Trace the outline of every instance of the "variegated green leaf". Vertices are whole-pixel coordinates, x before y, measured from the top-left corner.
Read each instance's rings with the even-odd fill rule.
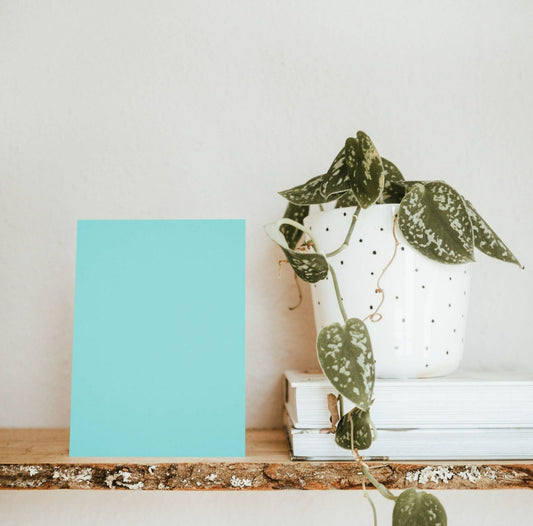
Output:
[[[359,408],[355,408],[341,418],[337,425],[335,437],[336,444],[345,449],[352,449],[351,433],[352,429],[352,421],[353,423],[353,447],[360,450],[368,449],[373,441],[373,427],[370,420],[370,416],[368,411],[363,411]]]
[[[360,409],[367,410],[371,406],[375,376],[375,364],[370,339],[366,326],[360,319],[352,318],[347,321],[344,327],[338,323],[327,326],[320,331],[317,341],[317,354],[323,372],[335,388],[344,396],[350,400]]]
[[[283,217],[294,220],[301,225],[309,213],[309,205],[299,205],[289,202]],[[294,249],[297,245],[304,231],[289,224],[283,224],[280,228],[280,230],[284,236],[290,249]]]
[[[463,199],[451,186],[439,181],[422,184],[415,184],[403,198],[399,208],[399,227],[406,240],[417,250],[428,257],[449,264],[456,264],[474,261],[473,252],[473,235],[472,226]]]
[[[390,184],[392,191],[398,195],[402,195],[402,198],[414,185],[419,184],[426,184],[431,181],[403,181],[391,181]]]
[[[469,201],[465,201],[467,211],[471,221],[474,234],[474,242],[476,247],[484,253],[492,257],[508,262],[513,263],[523,268],[519,261],[510,250],[474,208]]]
[[[382,157],[382,161],[384,172],[384,185],[382,195],[384,203],[400,203],[405,193],[405,189],[397,184],[404,181],[404,177],[394,163]]]
[[[314,283],[326,278],[328,271],[328,262],[324,255],[320,253],[304,252],[296,250],[290,248],[284,236],[280,230],[281,225],[286,224],[290,224],[296,228],[299,228],[310,236],[306,228],[289,219],[285,219],[265,226],[265,231],[270,238],[279,245],[297,276],[306,282]]]
[[[289,263],[298,277],[307,282],[311,283],[315,283],[326,278],[328,271],[328,266],[326,258],[322,255],[314,253],[305,253],[286,249],[282,249]]]
[[[435,496],[422,491],[418,492],[413,487],[402,492],[397,499],[393,511],[393,526],[447,526],[447,516],[444,508],[440,502]]]
[[[348,138],[345,145],[345,157],[352,190],[359,204],[363,209],[367,208],[377,200],[381,194],[384,186],[384,173],[382,161],[377,151],[370,138],[364,132],[358,131],[356,139],[352,138]]]
[[[334,195],[338,196],[340,193],[344,192],[350,188],[350,179],[345,161],[345,148],[343,148],[334,160],[330,168],[324,178],[321,189],[322,195],[327,198]]]
[[[321,187],[324,181],[325,175],[318,175],[303,184],[278,193],[292,203],[302,205],[323,204],[335,200],[335,194],[329,198],[324,197],[321,191]]]
[[[355,196],[353,193],[351,189],[346,192],[338,199],[336,203],[335,208],[343,208],[347,207],[358,206],[357,199],[356,201]]]

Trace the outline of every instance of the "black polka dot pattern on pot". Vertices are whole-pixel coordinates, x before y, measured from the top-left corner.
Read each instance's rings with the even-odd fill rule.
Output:
[[[396,253],[396,257],[388,271],[382,274],[394,251],[394,242],[389,224],[377,223],[371,228],[357,229],[357,223],[349,248],[330,260],[337,273],[340,289],[347,297],[341,297],[348,317],[361,318],[374,315],[382,296],[374,291],[380,285],[385,293],[385,299],[378,312],[383,316],[380,322],[373,324],[367,317],[366,326],[395,335],[395,339],[379,341],[379,345],[390,345],[388,352],[402,359],[412,353],[420,353],[421,361],[418,366],[425,375],[431,375],[457,360],[457,351],[464,347],[465,307],[469,289],[467,279],[469,272],[464,268],[442,267],[442,271],[432,264],[426,264],[409,245],[401,242]],[[335,295],[332,281],[328,276],[311,288],[315,312],[329,313],[319,315],[319,325],[328,325],[334,322],[342,322]],[[322,250],[332,252],[341,246],[350,223],[351,212],[341,211],[338,216],[345,230],[340,234],[335,223],[324,220],[313,224],[313,234]],[[376,351],[382,366],[384,361]],[[356,263],[352,259],[355,255],[359,256]],[[383,280],[377,285],[378,275]],[[389,235],[391,244],[386,244]]]

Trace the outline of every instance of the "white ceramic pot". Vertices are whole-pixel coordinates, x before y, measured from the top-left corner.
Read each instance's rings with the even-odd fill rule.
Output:
[[[397,225],[395,231],[399,242],[396,257],[381,279],[380,284],[386,297],[379,311],[383,318],[379,321],[366,320],[376,361],[376,376],[383,378],[421,377],[443,376],[451,373],[459,366],[463,353],[470,280],[470,268],[468,264],[448,265],[429,259],[407,244]],[[376,292],[378,278],[394,253],[395,242],[393,234],[394,217],[398,210],[398,205],[383,204],[361,210],[348,248],[329,259],[337,275],[344,306],[348,316],[363,319],[373,313],[380,303],[381,295]],[[354,208],[311,212],[304,222],[323,252],[331,252],[341,246],[350,226]],[[311,286],[317,332],[326,325],[343,321],[337,302],[332,278],[329,276],[324,280]]]

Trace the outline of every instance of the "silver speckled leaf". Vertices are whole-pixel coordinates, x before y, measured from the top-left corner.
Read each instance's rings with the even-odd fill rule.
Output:
[[[319,175],[314,177],[305,183],[284,191],[278,193],[292,203],[301,205],[322,204],[335,200],[336,196],[334,195],[329,198],[324,197],[321,192],[321,187],[324,181],[325,175]]]
[[[358,203],[351,189],[346,192],[338,199],[336,203],[335,208],[343,208],[347,207],[358,206]]]
[[[307,205],[299,205],[289,202],[283,217],[293,220],[300,224],[303,224],[303,220],[308,216],[310,207]],[[301,230],[292,225],[284,224],[280,228],[280,230],[284,236],[290,249],[294,249],[297,245],[303,233]]]
[[[403,198],[399,208],[399,227],[406,240],[416,249],[429,258],[450,264],[456,264],[474,261],[473,250],[473,235],[472,226],[463,199],[451,186],[439,181],[422,184],[415,184]]]
[[[437,497],[422,491],[418,492],[413,487],[402,492],[397,499],[393,511],[393,526],[447,526],[447,516],[444,508]]]
[[[360,206],[365,209],[374,203],[380,196],[384,186],[384,173],[382,161],[377,151],[370,138],[364,132],[358,131],[356,139],[348,138],[345,145],[345,159],[352,190]]]
[[[492,257],[508,262],[516,264],[522,268],[522,266],[518,260],[510,250],[474,208],[469,201],[465,201],[467,210],[472,224],[474,235],[474,242],[476,247],[482,252]]]
[[[326,278],[329,269],[327,260],[324,255],[318,253],[298,251],[290,248],[284,236],[280,230],[280,222],[276,222],[267,225],[264,227],[267,234],[270,238],[280,246],[292,268],[298,277],[307,282],[314,283]],[[305,227],[301,228],[305,231]]]
[[[351,434],[352,427],[350,420],[353,420],[353,427],[354,433],[353,442],[353,446],[360,450],[368,449],[372,443],[373,439],[372,425],[370,419],[369,411],[363,411],[359,408],[355,408],[341,418],[337,425],[335,437],[336,444],[345,449],[352,449]]]
[[[328,198],[333,195],[337,196],[350,188],[350,179],[345,161],[345,148],[343,148],[336,157],[326,175],[325,174],[321,188],[321,192],[324,197]]]
[[[375,364],[369,335],[365,325],[360,319],[350,318],[344,327],[338,323],[324,327],[320,332],[317,339],[317,354],[323,372],[338,392],[350,400],[360,409],[367,410],[371,406],[375,377]]]
[[[405,189],[397,184],[404,181],[404,177],[394,163],[382,157],[382,161],[384,172],[384,185],[382,194],[384,203],[390,204],[395,203],[400,203],[405,193]]]
[[[401,195],[401,198],[416,184],[426,184],[431,181],[403,181],[390,181],[391,191],[398,195]]]

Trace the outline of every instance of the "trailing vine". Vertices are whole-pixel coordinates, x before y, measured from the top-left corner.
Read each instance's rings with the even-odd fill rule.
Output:
[[[474,247],[490,256],[523,267],[509,249],[467,200],[449,185],[441,181],[406,181],[395,164],[380,156],[371,139],[360,130],[355,137],[349,137],[326,173],[312,178],[305,183],[279,193],[289,202],[283,218],[264,227],[269,237],[279,245],[297,277],[314,284],[331,276],[343,324],[333,323],[319,331],[316,344],[318,359],[325,376],[339,393],[339,421],[332,421],[336,442],[340,447],[351,450],[364,475],[382,496],[394,502],[392,526],[447,526],[446,513],[440,501],[433,495],[410,488],[396,496],[377,481],[359,454],[360,450],[368,449],[378,435],[370,417],[375,379],[375,361],[365,320],[379,321],[382,316],[379,311],[385,300],[385,293],[380,284],[381,279],[396,257],[399,241],[396,235],[396,226],[410,245],[425,256],[445,264],[459,264],[474,261]],[[394,251],[392,257],[379,276],[375,291],[381,295],[381,300],[376,310],[362,319],[350,318],[344,307],[337,277],[329,258],[337,255],[348,247],[360,213],[374,204],[399,204],[398,212],[393,221]],[[313,204],[323,210],[328,202],[338,208],[355,207],[349,228],[340,247],[329,253],[324,254],[303,222]],[[344,396],[356,406],[345,415],[342,402]],[[375,507],[365,488],[364,494],[371,506],[375,525],[377,520]]]
[[[381,320],[382,316],[379,312],[385,300],[385,293],[384,289],[380,285],[381,280],[386,272],[392,264],[397,254],[398,247],[400,243],[396,235],[396,228],[398,216],[395,214],[393,222],[392,230],[394,239],[394,251],[392,256],[390,260],[385,267],[384,267],[377,280],[375,292],[381,294],[381,298],[379,303],[375,310],[364,318],[363,321],[369,319],[373,322],[377,322]]]

